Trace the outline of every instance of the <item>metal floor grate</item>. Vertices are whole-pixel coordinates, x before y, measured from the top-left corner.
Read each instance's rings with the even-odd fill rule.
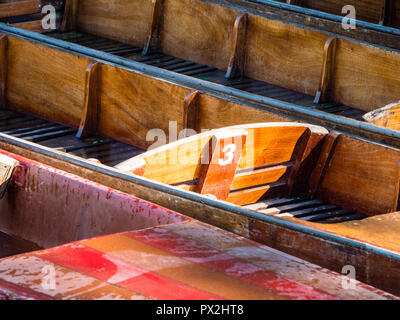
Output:
[[[260,95],[305,107],[315,108],[322,111],[358,120],[363,122],[364,111],[356,109],[337,103],[327,103],[316,106],[313,103],[314,97],[310,96],[291,90],[256,80],[244,77],[239,79],[226,79],[224,71],[211,67],[193,62],[158,53],[154,53],[144,56],[142,54],[142,49],[137,47],[100,37],[90,34],[73,32],[67,33],[51,33],[53,37],[67,41],[93,49],[108,53],[124,58],[132,60],[156,67],[216,83],[255,94]]]
[[[296,198],[281,198],[271,199],[244,206],[244,208],[268,215],[271,215],[279,217],[291,216],[306,221],[322,223],[338,223],[348,221],[359,220],[367,217],[354,211],[344,209],[338,206],[329,204],[320,200],[312,200],[305,198],[298,197]]]
[[[113,166],[121,162],[137,155],[145,151],[145,150],[110,139],[99,137],[80,139],[76,138],[77,129],[66,126],[32,116],[27,115],[4,109],[0,111],[0,132],[48,147],[79,156],[88,159],[92,158],[97,159],[103,164]]]

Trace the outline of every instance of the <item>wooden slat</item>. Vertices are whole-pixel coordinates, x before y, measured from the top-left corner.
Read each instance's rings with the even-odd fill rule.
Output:
[[[202,170],[198,187],[196,191],[202,194],[210,194],[216,196],[219,200],[224,200],[228,197],[235,174],[242,152],[244,146],[246,142],[247,132],[244,130],[227,130],[214,134],[210,145],[211,149],[209,151],[209,162],[202,165]]]
[[[234,40],[232,47],[232,51],[230,60],[226,75],[227,79],[238,77],[242,77],[244,73],[244,69],[246,38],[248,17],[246,13],[238,15],[235,21],[234,28],[233,32],[234,32],[233,38]]]
[[[254,188],[250,188],[230,193],[226,201],[234,204],[243,206],[249,204],[258,202],[261,198],[267,195],[270,197],[274,197],[279,196],[286,191],[287,187],[287,182],[278,182]]]
[[[2,34],[0,34],[0,108],[2,108],[6,106],[6,98],[7,80],[8,58],[8,43],[7,36]]]
[[[288,163],[287,165],[280,165],[268,168],[262,169],[246,172],[236,174],[232,185],[230,190],[234,190],[251,187],[273,183],[284,178],[286,174],[290,171],[292,167],[292,163]]]
[[[43,28],[42,27],[42,20],[36,20],[32,21],[16,23],[12,24],[13,27],[16,27],[34,32],[40,33],[44,32]]]
[[[14,1],[6,2],[4,3],[0,2],[0,18],[10,17],[15,16],[29,14],[37,13],[40,9],[40,0],[28,0],[24,1]]]
[[[87,67],[86,72],[85,89],[83,111],[82,116],[77,135],[77,138],[81,139],[86,137],[95,135],[98,129],[99,107],[99,97],[98,99],[99,92],[99,75],[101,64],[97,62],[93,62]]]
[[[150,19],[148,25],[148,35],[144,47],[143,51],[143,55],[147,55],[151,52],[155,52],[159,50],[160,46],[160,33],[161,23],[163,12],[163,0],[152,0],[152,7]]]

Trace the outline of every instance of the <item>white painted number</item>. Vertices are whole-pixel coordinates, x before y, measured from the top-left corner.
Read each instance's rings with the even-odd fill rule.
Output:
[[[221,159],[219,159],[219,165],[224,166],[232,163],[234,157],[234,153],[236,150],[236,145],[234,144],[230,144],[226,146],[225,146],[222,152],[223,152],[224,157]]]

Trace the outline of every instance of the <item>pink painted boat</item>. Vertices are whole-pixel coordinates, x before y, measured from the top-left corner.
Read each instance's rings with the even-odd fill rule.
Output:
[[[132,196],[26,158],[0,150],[0,156],[3,196],[0,202],[0,255],[0,299],[396,299],[392,295],[357,281],[228,232],[158,206]]]

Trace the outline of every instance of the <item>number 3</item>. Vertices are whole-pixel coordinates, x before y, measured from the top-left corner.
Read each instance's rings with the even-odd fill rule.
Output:
[[[236,145],[234,144],[230,144],[226,146],[225,146],[222,152],[223,152],[224,156],[222,159],[219,159],[219,165],[224,166],[232,163],[234,157],[234,153],[236,150]],[[226,157],[226,161],[225,159]]]

